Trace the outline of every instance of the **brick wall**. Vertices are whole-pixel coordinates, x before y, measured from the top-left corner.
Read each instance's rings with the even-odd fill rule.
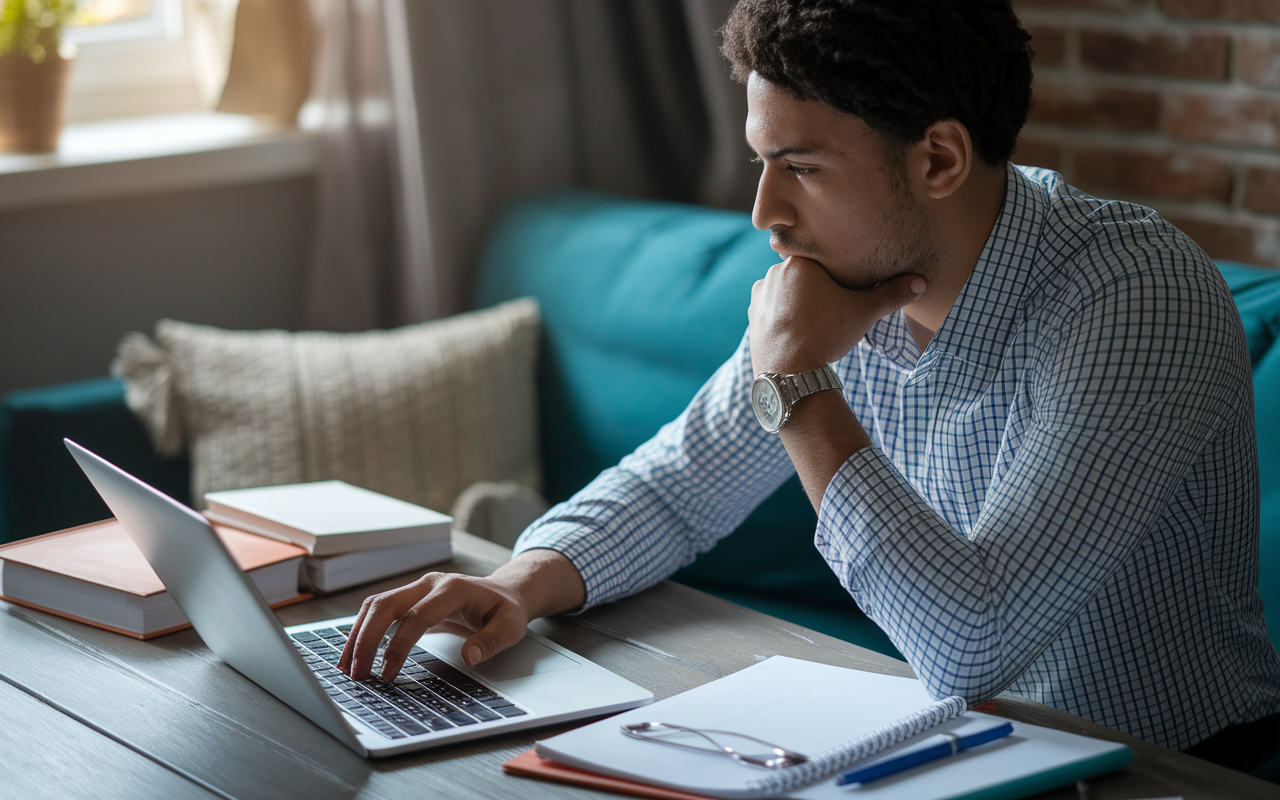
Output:
[[[1036,48],[1034,106],[1014,161],[1057,169],[1073,184],[1098,196],[1137,201],[1156,209],[1190,235],[1213,257],[1280,268],[1280,0],[1013,0]]]

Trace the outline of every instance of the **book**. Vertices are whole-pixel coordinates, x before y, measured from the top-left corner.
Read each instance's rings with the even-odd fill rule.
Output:
[[[452,518],[447,515],[336,480],[213,492],[203,496],[207,506],[205,513],[209,520],[299,545],[315,556],[330,555],[450,537]]]
[[[448,537],[328,556],[309,556],[304,559],[302,587],[312,592],[330,593],[449,560],[451,556],[451,541]]]
[[[1133,759],[1128,746],[1017,722],[1012,735],[856,788],[836,786],[835,777],[853,767],[865,766],[946,740],[944,735],[964,736],[1004,720],[970,710],[879,749],[862,747],[865,742],[895,742],[886,732],[947,701],[935,701],[918,681],[775,656],[728,676],[658,702],[536,743],[535,755],[566,767],[641,786],[729,800],[783,796],[813,800],[856,797],[878,800],[1000,800],[1022,797],[1120,769]],[[809,764],[772,770],[743,765],[720,753],[692,751],[628,737],[619,730],[622,725],[654,721],[750,736],[811,757]],[[764,752],[765,746],[729,737],[731,743],[743,753]],[[861,760],[842,760],[837,757],[862,752]],[[556,771],[556,780],[569,780],[572,772]],[[672,740],[707,746],[707,742],[690,738]],[[525,762],[526,774],[538,770]]]
[[[117,520],[109,519],[0,546],[0,598],[22,605],[133,637],[146,640],[191,626],[140,550]],[[221,526],[213,526],[238,565],[246,571],[268,604],[275,608],[312,597],[298,591],[298,577],[305,552],[302,548]]]

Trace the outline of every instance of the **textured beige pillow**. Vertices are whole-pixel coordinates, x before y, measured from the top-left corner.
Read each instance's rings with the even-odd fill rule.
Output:
[[[147,425],[159,450],[170,454],[189,447],[192,464],[192,497],[199,507],[209,491],[330,479],[337,479],[446,512],[460,493],[476,481],[514,480],[535,490],[539,485],[534,374],[539,320],[535,301],[524,299],[442,320],[391,330],[348,334],[317,332],[231,331],[167,320],[157,323],[155,342],[136,332],[124,338],[112,371],[126,379],[126,401]]]

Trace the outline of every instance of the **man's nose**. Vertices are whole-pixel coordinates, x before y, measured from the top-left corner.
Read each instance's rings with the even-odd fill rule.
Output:
[[[777,175],[778,171],[766,165],[761,173],[752,214],[752,223],[755,228],[765,230],[779,225],[789,227],[796,223],[794,208],[787,199],[780,183],[782,176]]]

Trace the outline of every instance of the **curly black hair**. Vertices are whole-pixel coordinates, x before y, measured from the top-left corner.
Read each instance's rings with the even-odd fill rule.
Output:
[[[919,141],[928,127],[941,119],[956,118],[968,128],[976,153],[993,167],[1009,160],[1030,107],[1032,82],[1030,39],[1007,0],[740,0],[723,28],[723,54],[731,62],[734,79],[744,83],[752,72],[802,99],[817,101],[858,117],[887,139],[903,144]]]

